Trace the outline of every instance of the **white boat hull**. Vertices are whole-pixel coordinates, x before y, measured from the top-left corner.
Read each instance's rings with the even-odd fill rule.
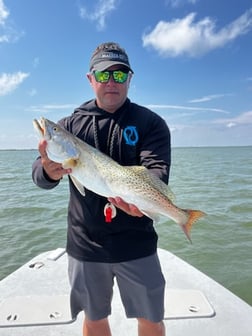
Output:
[[[72,321],[68,302],[69,288],[67,273],[67,256],[61,248],[37,256],[0,282],[0,336],[11,336],[41,336],[77,336],[81,335],[83,316],[82,312],[76,320]],[[178,336],[184,335],[191,336],[199,335],[210,336],[251,336],[252,324],[252,307],[207,276],[171,253],[160,248],[158,252],[166,282],[165,319],[167,335]],[[109,318],[113,335],[128,336],[137,336],[137,324],[135,320],[126,318],[120,299],[118,288],[115,284],[112,308],[112,314]]]

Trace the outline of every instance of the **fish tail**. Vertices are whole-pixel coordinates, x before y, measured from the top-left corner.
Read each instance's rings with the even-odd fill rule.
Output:
[[[192,243],[191,237],[190,236],[190,232],[193,224],[200,218],[206,215],[205,213],[199,210],[192,210],[188,209],[184,211],[186,211],[188,215],[188,219],[186,223],[184,224],[182,224],[182,228],[186,236],[191,243]]]

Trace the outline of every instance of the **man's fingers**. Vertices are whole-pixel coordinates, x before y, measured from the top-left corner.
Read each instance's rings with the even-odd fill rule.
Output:
[[[108,198],[109,202],[110,202],[114,205],[128,214],[132,216],[141,217],[143,216],[143,214],[135,205],[127,203],[124,201],[119,197],[114,197],[116,198]]]
[[[47,141],[43,139],[43,141],[42,139],[39,143],[38,149],[41,155],[41,157],[46,158],[47,158],[46,148],[47,146]]]

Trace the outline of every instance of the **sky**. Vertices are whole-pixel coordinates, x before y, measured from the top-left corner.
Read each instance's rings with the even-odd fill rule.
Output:
[[[90,57],[96,46],[103,42],[113,41],[118,43],[127,51],[134,74],[128,94],[131,101],[150,108],[165,119],[170,129],[173,147],[192,146],[252,146],[252,0],[96,0],[0,0],[0,149],[24,149],[37,148],[38,140],[31,121],[42,116],[54,121],[71,114],[73,110],[84,102],[95,97],[86,76],[89,69]]]

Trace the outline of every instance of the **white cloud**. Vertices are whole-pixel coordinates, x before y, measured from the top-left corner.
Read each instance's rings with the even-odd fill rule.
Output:
[[[27,109],[29,112],[42,113],[48,113],[52,111],[53,110],[66,110],[73,109],[78,105],[74,104],[47,104],[43,105],[31,106]]]
[[[33,63],[32,61],[33,68],[37,68],[39,65],[39,61],[40,63],[39,57],[36,57],[33,59]]]
[[[0,25],[4,26],[2,25],[4,25],[6,20],[9,15],[9,13],[3,2],[3,0],[0,0]]]
[[[7,42],[9,41],[9,37],[7,35],[3,35],[1,36],[0,37],[0,43]]]
[[[24,33],[22,31],[18,32],[16,28],[15,29],[14,24],[12,21],[10,24],[8,19],[10,14],[8,10],[4,4],[3,0],[0,0],[0,43],[8,43],[17,41]]]
[[[221,48],[229,42],[248,32],[248,31],[252,29],[252,7],[242,15],[228,25],[217,31],[214,20],[208,17],[203,18],[202,20],[196,21],[196,13],[192,13],[181,19],[175,19],[169,22],[160,21],[150,33],[144,34],[142,38],[144,47],[151,47],[158,51],[159,54],[165,57],[173,57],[181,55],[187,55],[191,57],[196,57],[207,53],[217,48]]]
[[[212,94],[214,95],[210,95],[199,98],[196,98],[189,101],[189,103],[198,103],[212,101],[212,100],[228,96],[231,96],[231,94]]]
[[[191,5],[197,4],[195,3],[199,0],[166,0],[166,4],[172,6],[170,7],[176,8],[188,3],[189,4],[193,4]]]
[[[29,75],[29,73],[17,72],[12,74],[3,73],[0,77],[0,96],[3,96],[8,94],[14,91]]]
[[[0,36],[0,43],[7,42],[9,41],[9,37],[8,36],[5,32],[5,24],[7,19],[9,15],[9,13],[5,6],[3,2],[3,0],[0,0],[0,29],[1,27]],[[3,33],[2,31],[3,29]]]
[[[229,128],[231,128],[237,125],[233,122],[229,122],[226,126]]]
[[[118,1],[119,0],[99,0],[97,5],[94,10],[93,12],[88,11],[86,7],[81,7],[80,10],[80,14],[81,18],[96,22],[97,24],[97,28],[98,30],[102,30],[104,29],[106,25],[106,21],[107,17],[110,13],[111,12],[116,9],[116,5]]]
[[[229,113],[225,110],[216,108],[196,107],[187,106],[179,105],[162,105],[154,104],[150,104],[145,106],[149,108],[150,109],[169,109],[193,111],[202,111],[209,112],[226,113],[224,114]]]
[[[217,124],[222,124],[229,128],[239,125],[245,125],[252,124],[252,111],[246,111],[248,112],[244,112],[237,116],[232,118],[220,119],[215,120],[214,123]]]

